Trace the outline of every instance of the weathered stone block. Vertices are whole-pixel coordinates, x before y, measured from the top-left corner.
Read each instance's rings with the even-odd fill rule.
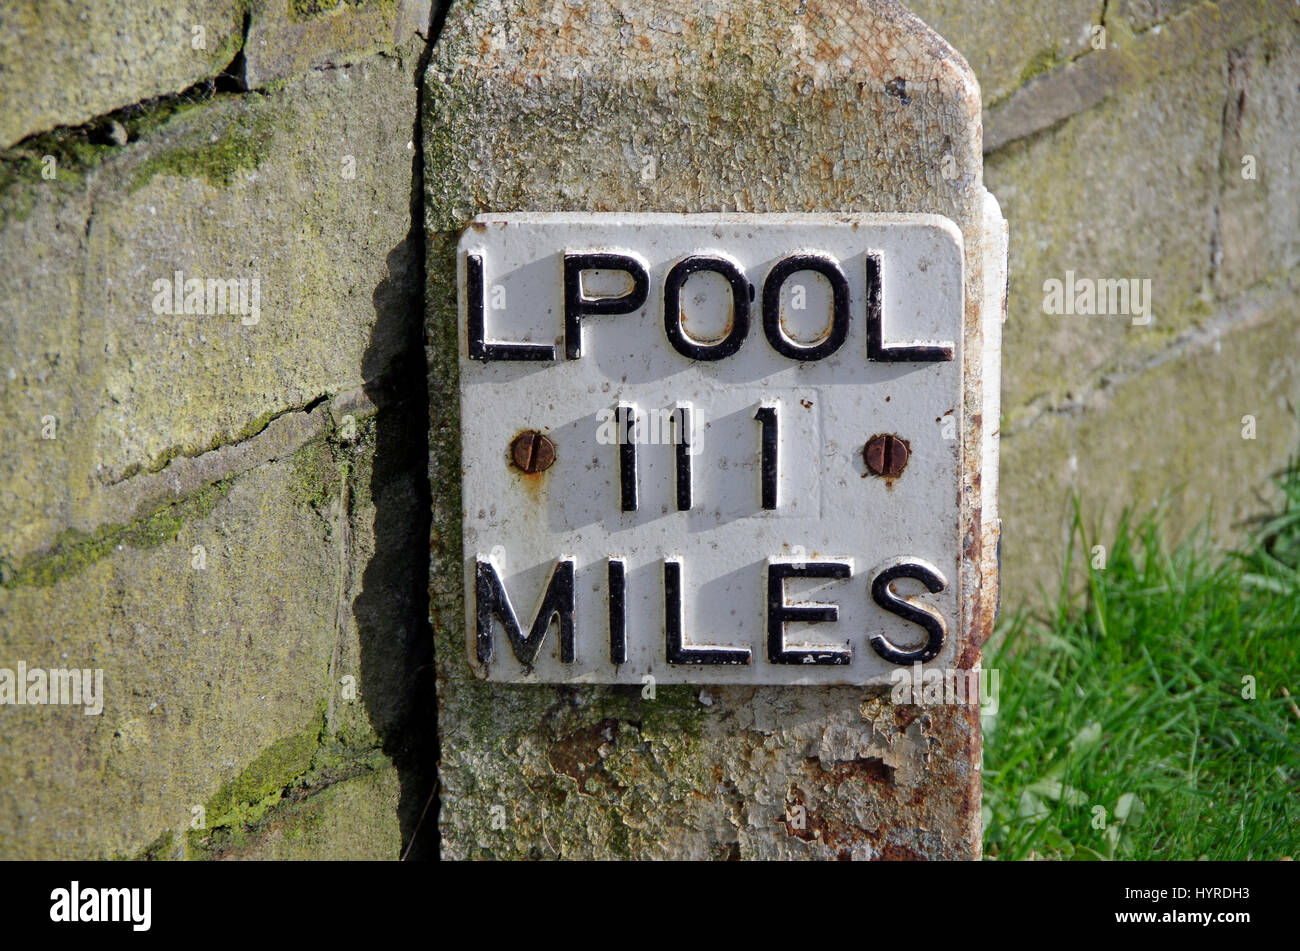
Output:
[[[13,437],[0,452],[0,510],[6,514],[0,532],[0,582],[15,569],[22,557],[38,548],[71,500],[84,495],[87,474],[94,471],[90,441],[70,439],[69,423],[78,417],[84,377],[92,368],[77,368],[85,232],[91,201],[84,190],[50,200],[35,186],[18,185],[0,197],[5,216],[0,224],[0,244],[9,263],[0,271],[0,292],[10,304],[0,314],[0,414],[12,428]],[[25,197],[30,202],[24,214],[18,214],[18,202]]]
[[[364,57],[409,42],[416,31],[427,32],[432,0],[256,0],[250,15],[248,36],[244,48],[243,77],[248,88],[259,87],[271,81],[299,75],[309,70],[355,63]]]
[[[1295,130],[1300,124],[1300,47],[1300,23],[1292,22],[1228,53],[1229,85],[1225,106],[1220,171],[1222,176],[1213,264],[1216,292],[1225,298],[1265,281],[1286,280],[1300,264],[1300,189],[1295,185],[1300,159],[1297,155]]]
[[[353,67],[315,72],[268,95],[225,96],[171,113],[156,130],[123,148],[98,147],[84,167],[61,167],[55,180],[43,181],[36,163],[0,195],[0,249],[13,266],[0,275],[9,302],[0,339],[0,372],[7,378],[0,404],[20,435],[0,449],[0,473],[8,515],[0,536],[0,554],[13,570],[69,526],[126,517],[105,501],[105,488],[259,431],[276,415],[383,376],[410,337],[409,314],[418,306],[420,261],[410,247],[415,47],[398,57],[378,57]],[[42,417],[57,419],[57,439],[42,439]],[[247,306],[238,314],[233,294],[242,280]],[[198,281],[192,309],[183,294],[189,281]]]
[[[1108,19],[1113,21],[1117,19],[1123,19],[1132,31],[1137,32],[1166,21],[1202,1],[1203,0],[1117,0],[1114,11],[1108,11]]]
[[[1012,428],[1046,408],[1066,406],[1085,398],[1104,376],[1132,368],[1166,346],[1179,333],[1204,321],[1210,313],[1209,273],[1218,185],[1218,150],[1226,75],[1225,60],[1217,58],[1177,75],[1175,81],[1139,87],[1075,117],[1055,129],[990,155],[987,179],[1000,200],[1011,231],[1009,313],[1004,332],[1004,421]],[[1150,282],[1149,323],[1130,305],[1131,314],[1045,313],[1049,280],[1068,281],[1067,272],[1087,281],[1130,279]]]
[[[0,6],[0,128],[0,149],[29,135],[61,125],[79,125],[96,116],[151,97],[180,91],[199,80],[219,74],[241,49],[245,0],[118,0],[86,3],[75,0],[10,0]]]
[[[309,448],[229,483],[217,483],[120,529],[66,547],[21,586],[0,590],[0,666],[102,668],[105,705],[97,717],[70,706],[4,706],[0,738],[0,854],[7,858],[127,858],[145,849],[164,830],[188,833],[196,805],[205,807],[208,829],[242,816],[307,768],[324,729],[332,658],[340,638],[338,626],[340,558],[335,535],[341,514],[338,476],[316,465]]]
[[[1107,14],[1105,44],[1021,87],[988,113],[985,131],[985,151],[996,151],[1011,142],[1047,129],[1118,94],[1155,81],[1176,82],[1174,75],[1217,61],[1219,51],[1235,47],[1256,36],[1287,26],[1300,16],[1295,6],[1270,0],[1222,0],[1218,3],[1202,2],[1188,7],[1183,13],[1134,35],[1125,17]]]

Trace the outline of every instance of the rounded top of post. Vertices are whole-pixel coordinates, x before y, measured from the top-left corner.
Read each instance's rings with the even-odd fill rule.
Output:
[[[721,70],[790,81],[792,92],[808,94],[831,84],[879,79],[880,91],[908,105],[915,95],[941,94],[965,107],[971,120],[979,120],[979,85],[967,62],[937,33],[896,0],[662,0],[649,4],[636,0],[487,0],[452,8],[435,52],[433,67],[447,77],[467,69],[528,87],[548,78],[646,75],[665,79]]]

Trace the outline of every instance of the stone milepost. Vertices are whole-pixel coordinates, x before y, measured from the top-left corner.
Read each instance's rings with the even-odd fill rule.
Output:
[[[1006,226],[983,184],[979,91],[968,66],[944,41],[896,2],[596,1],[579,5],[486,0],[452,7],[426,75],[423,101],[431,393],[460,395],[431,401],[430,470],[433,493],[430,602],[437,642],[442,848],[444,856],[976,858],[979,854],[979,714],[971,704],[894,707],[889,675],[920,659],[924,669],[975,669],[997,605],[996,425]]]

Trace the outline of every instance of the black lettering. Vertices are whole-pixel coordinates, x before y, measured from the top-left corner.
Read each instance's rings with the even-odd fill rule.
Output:
[[[838,620],[838,605],[832,604],[788,605],[785,600],[784,580],[792,577],[809,578],[848,579],[851,575],[852,568],[848,563],[834,562],[804,563],[768,562],[767,599],[768,661],[774,664],[846,665],[851,662],[852,653],[850,648],[841,649],[823,648],[790,650],[785,644],[785,625],[787,621],[833,622]]]
[[[477,559],[475,572],[476,590],[477,654],[480,663],[487,665],[494,657],[493,616],[500,620],[517,659],[530,668],[543,644],[552,619],[558,618],[560,641],[560,660],[565,663],[574,662],[575,563],[571,560],[561,560],[557,562],[527,637],[522,635],[517,616],[494,565],[489,560]]]
[[[895,665],[909,666],[914,663],[925,663],[935,658],[942,648],[946,632],[945,622],[938,612],[932,608],[912,602],[894,593],[889,585],[898,578],[910,578],[920,581],[930,593],[939,593],[945,589],[946,581],[936,569],[918,561],[899,563],[883,570],[873,580],[871,590],[873,600],[884,610],[917,624],[927,632],[927,639],[923,645],[914,649],[902,649],[891,642],[881,634],[872,635],[869,642],[879,656]]]
[[[611,662],[615,664],[625,663],[627,659],[626,598],[626,565],[624,560],[611,557],[608,561],[608,605],[610,656]]]
[[[778,408],[774,404],[759,407],[755,417],[760,423],[761,434],[760,467],[761,505],[764,510],[774,510],[778,507],[779,445],[779,425]]]
[[[648,273],[643,264],[634,257],[615,253],[586,252],[582,253],[564,253],[564,314],[566,359],[578,359],[582,352],[582,318],[588,316],[625,314],[634,312],[644,306],[647,298],[649,283]],[[614,270],[626,272],[632,279],[632,288],[627,294],[617,297],[588,298],[583,295],[581,277],[585,270]]]
[[[738,266],[724,258],[697,255],[688,257],[674,265],[665,279],[664,298],[664,326],[670,343],[682,355],[701,361],[717,361],[732,355],[741,348],[749,329],[749,311],[751,288]],[[730,285],[733,305],[732,323],[726,336],[716,344],[701,344],[691,339],[682,328],[681,289],[689,276],[700,271],[711,271],[722,275]]]
[[[675,408],[674,419],[676,442],[675,446],[677,507],[679,511],[691,510],[693,500],[691,447],[690,442],[692,430],[692,409],[689,405],[681,404]]]
[[[485,294],[483,256],[476,254],[466,254],[466,294],[468,355],[470,359],[480,360],[547,361],[555,359],[555,348],[550,345],[519,343],[486,343],[484,307]]]
[[[664,560],[666,654],[668,663],[679,665],[749,665],[752,652],[747,648],[730,648],[714,646],[686,647],[683,642],[682,572],[680,560]]]
[[[773,266],[764,283],[762,313],[765,334],[771,346],[782,355],[799,361],[816,361],[829,356],[839,349],[847,337],[850,315],[850,297],[847,279],[835,261],[828,256],[807,253],[790,255]],[[787,337],[782,330],[780,318],[780,296],[783,285],[791,275],[800,271],[811,271],[823,275],[829,282],[832,292],[831,325],[828,333],[820,342],[810,345],[801,345]]]
[[[638,491],[637,450],[635,441],[636,409],[633,404],[619,404],[618,411],[620,492],[621,510],[626,513],[636,511],[638,507]]]
[[[954,359],[952,346],[884,346],[883,337],[881,259],[879,254],[866,254],[866,315],[869,359],[884,362],[935,362],[950,361]]]

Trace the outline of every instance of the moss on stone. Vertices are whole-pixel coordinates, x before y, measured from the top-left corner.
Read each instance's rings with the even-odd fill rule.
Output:
[[[234,96],[216,92],[214,84],[208,80],[174,95],[156,97],[119,109],[91,122],[76,127],[62,126],[30,137],[0,153],[0,195],[4,195],[18,182],[47,186],[80,189],[85,175],[125,147],[102,141],[103,131],[110,122],[120,123],[130,143],[151,136],[174,118],[208,102]],[[55,179],[42,178],[46,155],[55,158]],[[238,47],[238,37],[230,54],[232,58]]]
[[[708,710],[698,700],[700,687],[691,685],[657,685],[654,700],[642,698],[640,686],[616,686],[596,690],[587,703],[587,716],[593,719],[611,718],[636,724],[646,737],[684,736],[694,738],[699,736],[703,719]]]
[[[190,834],[191,845],[199,845],[208,835],[208,830],[245,827],[254,823],[282,798],[285,789],[309,770],[321,741],[324,728],[324,707],[321,703],[319,719],[301,733],[278,740],[262,752],[235,778],[221,787],[205,806],[206,830],[193,830]]]
[[[272,117],[254,104],[245,110],[241,110],[224,131],[215,134],[213,140],[199,145],[180,146],[163,150],[145,161],[135,171],[128,189],[132,192],[139,190],[158,174],[205,179],[211,186],[224,188],[232,184],[237,174],[257,168],[267,155],[273,138],[279,129]]]
[[[335,776],[323,784],[304,783],[269,809],[255,825],[241,829],[226,828],[215,830],[197,857],[290,860],[390,860],[400,857],[401,829],[396,807],[400,798],[401,779],[391,762],[383,761],[371,769],[362,769],[343,776]]]
[[[1046,74],[1066,61],[1059,44],[1038,51],[1025,66],[1019,77],[1019,84],[1023,85],[1040,76]]]
[[[81,190],[87,172],[99,164],[105,156],[117,150],[116,146],[93,144],[81,130],[58,129],[29,140],[0,154],[0,217],[17,221],[27,220],[34,208],[36,191],[31,186],[69,191]],[[47,167],[52,168],[55,177],[47,180],[43,175]],[[53,157],[53,166],[48,166],[47,157]]]
[[[206,516],[229,491],[234,480],[230,477],[208,485],[184,497],[164,504],[152,511],[128,523],[99,526],[92,534],[70,529],[60,534],[48,551],[33,556],[0,577],[0,585],[8,589],[24,585],[48,587],[125,546],[141,549],[155,548],[175,538],[184,524],[190,520]]]
[[[166,859],[171,853],[176,842],[176,835],[170,830],[166,830],[147,846],[134,856],[135,861],[160,861]]]
[[[340,456],[331,440],[323,436],[311,441],[295,452],[293,457],[290,490],[296,502],[306,507],[319,510],[329,505],[332,500],[338,497],[341,484],[347,478],[349,464],[347,459]]]
[[[224,786],[206,805],[210,826],[214,827],[230,824],[234,815],[247,805],[257,803],[269,796],[278,797],[284,787],[309,767],[319,739],[319,726],[314,726],[303,733],[276,741],[253,761],[236,779]]]
[[[341,786],[381,776],[394,768],[391,759],[376,747],[350,749],[328,734],[325,701],[318,705],[319,722],[297,735],[281,739],[262,752],[238,777],[226,784],[206,803],[206,829],[190,831],[187,842],[189,858],[216,858],[254,846],[272,830],[291,837],[311,833],[321,809]]]
[[[70,194],[85,191],[87,176],[133,143],[151,137],[175,118],[215,100],[234,98],[233,94],[217,93],[212,81],[205,81],[177,94],[152,98],[115,111],[82,126],[72,127],[63,126],[30,137],[0,153],[0,220],[25,221],[34,210],[37,193],[32,186]],[[115,145],[103,140],[104,131],[111,122],[119,123],[126,132],[128,145]],[[53,167],[54,178],[45,178],[46,169]]]

